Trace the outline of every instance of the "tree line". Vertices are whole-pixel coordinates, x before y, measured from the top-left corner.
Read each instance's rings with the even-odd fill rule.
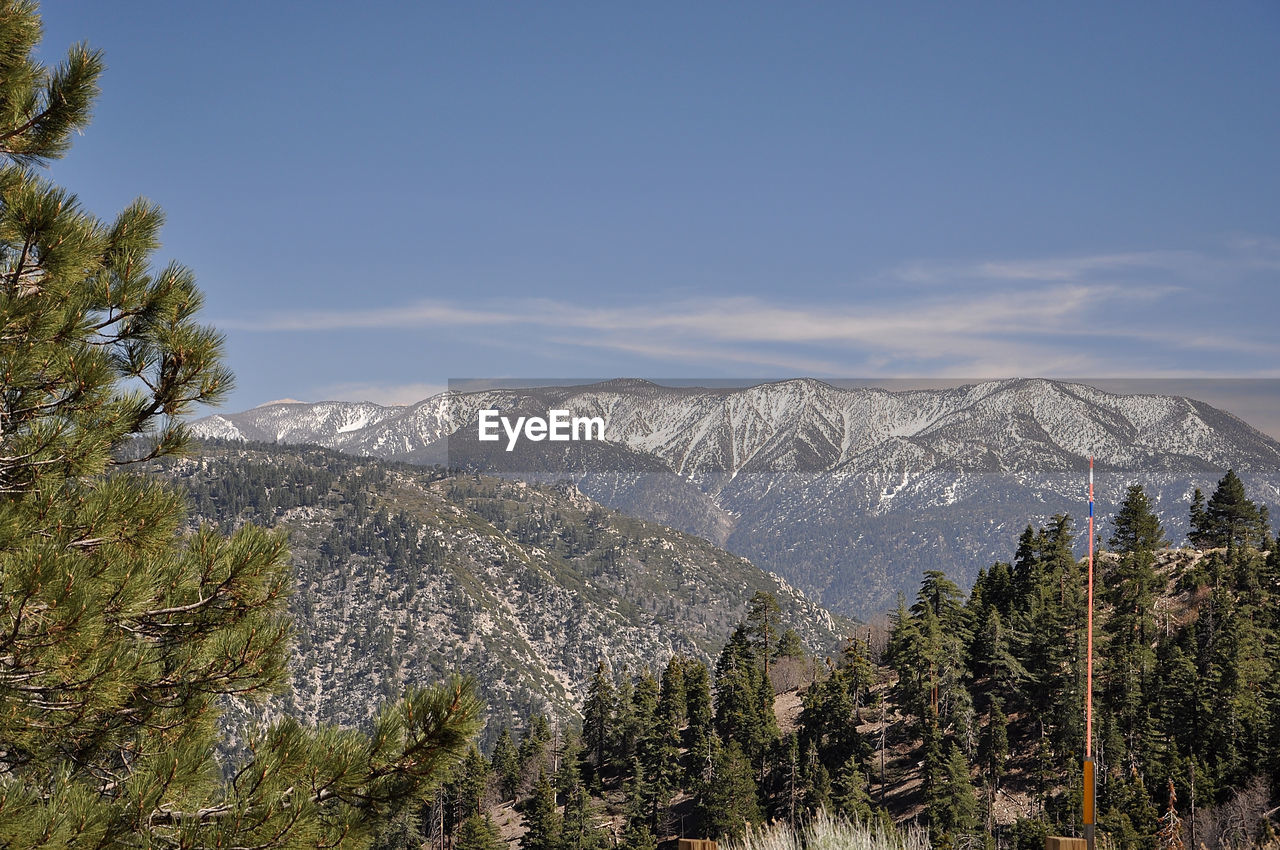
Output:
[[[527,830],[519,844],[526,850],[576,850],[604,845],[646,849],[671,836],[734,837],[771,819],[800,824],[819,810],[887,827],[908,819],[926,827],[935,846],[1039,847],[1047,834],[1078,834],[1081,819],[1086,585],[1069,516],[1020,533],[1012,560],[984,568],[967,596],[942,572],[926,571],[914,600],[901,599],[882,638],[860,630],[835,658],[809,657],[767,593],[758,593],[713,666],[677,655],[661,671],[611,671],[602,661],[586,690],[581,725],[558,728],[537,716],[523,730],[503,729],[488,759],[475,750],[429,806],[436,821],[420,811],[417,841],[438,840],[460,850],[487,850],[498,840],[488,813],[500,802],[516,802]],[[1280,775],[1280,558],[1265,509],[1248,499],[1239,476],[1229,470],[1208,500],[1197,494],[1189,507],[1193,549],[1173,551],[1141,485],[1130,487],[1097,554],[1094,753],[1098,767],[1100,828],[1119,847],[1223,846],[1262,839],[1272,827],[1265,814]],[[797,710],[780,722],[773,680],[798,668],[806,672]],[[1232,805],[1240,817],[1221,816]]]

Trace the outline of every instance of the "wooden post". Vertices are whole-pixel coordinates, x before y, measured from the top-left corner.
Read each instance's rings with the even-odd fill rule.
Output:
[[[1045,842],[1045,850],[1086,850],[1087,843],[1084,838],[1061,837],[1055,836],[1047,836]]]
[[[717,850],[717,841],[713,840],[681,838],[678,841],[678,850]]]

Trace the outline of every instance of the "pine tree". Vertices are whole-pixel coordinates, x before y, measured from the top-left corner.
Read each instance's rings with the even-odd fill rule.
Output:
[[[1206,545],[1213,547],[1260,545],[1265,537],[1262,527],[1262,519],[1255,503],[1247,498],[1242,482],[1233,470],[1228,470],[1218,484],[1208,503],[1205,515],[1206,525],[1204,539]]]
[[[1130,485],[1114,520],[1115,527],[1108,546],[1123,554],[1145,551],[1153,552],[1168,545],[1164,537],[1164,530],[1158,518],[1154,513],[1150,502],[1141,485]]]
[[[945,803],[946,830],[951,833],[969,833],[975,828],[977,820],[977,802],[970,776],[969,765],[960,747],[951,741],[946,764]]]
[[[673,656],[664,672],[653,724],[641,748],[643,766],[652,789],[653,819],[655,825],[660,827],[659,816],[666,811],[671,799],[678,789],[681,777],[680,760],[681,730],[686,709],[682,659]]]
[[[0,713],[1,833],[8,848],[64,846],[277,846],[366,841],[387,814],[421,797],[465,751],[478,726],[479,704],[466,681],[413,693],[381,710],[368,733],[337,729],[313,730],[287,718],[265,729],[226,773],[215,759],[220,711],[229,695],[259,703],[285,683],[289,642],[287,553],[284,536],[248,525],[227,536],[209,527],[183,532],[184,500],[149,478],[128,473],[128,462],[179,454],[188,440],[182,420],[198,404],[224,399],[232,379],[221,363],[222,337],[197,321],[202,299],[191,272],[178,265],[152,266],[163,216],[156,206],[140,199],[105,223],[33,169],[66,151],[71,134],[86,126],[102,66],[101,54],[79,45],[54,69],[35,61],[42,29],[33,3],[0,1],[0,469]]]
[[[777,655],[782,658],[799,659],[803,658],[805,653],[803,642],[794,628],[787,628],[778,640]]]
[[[637,821],[628,825],[623,834],[619,847],[623,850],[656,850],[658,843],[657,837],[647,823],[642,821]]]
[[[687,724],[683,732],[683,744],[687,751],[685,783],[686,787],[697,789],[702,787],[709,777],[713,759],[712,729],[713,713],[709,671],[702,662],[691,659],[684,665],[684,678],[686,701]]]
[[[687,709],[687,702],[684,679],[684,660],[679,656],[672,656],[662,674],[658,707],[658,713],[678,729],[684,725]]]
[[[1008,719],[999,700],[993,700],[989,719],[980,739],[979,753],[980,765],[984,775],[987,794],[986,803],[987,826],[988,832],[993,827],[995,800],[1000,788],[1000,782],[1004,775],[1009,752]]]
[[[550,723],[545,714],[536,714],[530,720],[529,724],[522,737],[518,752],[521,771],[532,773],[548,767],[546,748],[553,738]]]
[[[556,805],[555,792],[545,771],[541,771],[533,787],[531,797],[523,804],[523,815],[526,831],[521,841],[522,850],[558,850],[560,833],[560,825]]]
[[[732,644],[722,653],[715,684],[715,729],[723,741],[735,741],[754,763],[762,759],[767,740],[760,709],[760,675],[748,654],[746,660],[733,651]]]
[[[1192,502],[1189,509],[1189,523],[1188,542],[1193,546],[1200,549],[1205,549],[1209,532],[1209,524],[1204,495],[1201,488],[1195,487]]]
[[[482,812],[490,773],[490,766],[474,744],[457,769],[457,795],[461,818]]]
[[[500,733],[494,747],[492,759],[492,769],[497,775],[499,791],[504,800],[510,800],[514,798],[518,790],[521,772],[518,752],[508,728],[504,727]]]
[[[651,672],[646,670],[635,684],[631,703],[629,736],[634,742],[632,749],[633,757],[631,764],[638,764],[642,767],[652,765],[657,758],[653,751],[660,737],[657,731],[658,724],[657,711],[659,692],[659,685]]]
[[[595,673],[589,685],[583,711],[583,738],[595,766],[602,771],[605,766],[606,752],[613,738],[614,696],[614,687],[603,658],[598,663]]]
[[[776,596],[765,591],[757,591],[750,600],[746,623],[749,631],[758,646],[758,655],[763,661],[764,671],[767,676],[770,662],[776,653],[776,644],[780,627],[780,609]]]
[[[463,821],[459,827],[453,845],[453,850],[505,850],[507,845],[501,839],[501,835],[489,815],[485,814],[472,814]],[[413,850],[420,850],[423,842],[412,845]]]
[[[561,847],[565,850],[598,850],[606,845],[605,835],[595,824],[596,811],[585,788],[579,783],[567,788],[561,831]]]
[[[579,767],[582,753],[574,737],[568,737],[560,769],[556,777],[556,789],[563,801],[564,808],[560,833],[560,843],[562,850],[591,850],[603,846],[603,837],[593,822],[595,815],[590,796],[582,782]]]
[[[420,850],[425,840],[420,828],[418,813],[406,809],[392,819],[379,833],[372,843],[370,850]]]
[[[705,805],[706,815],[706,827],[709,835],[740,839],[749,827],[760,823],[762,819],[757,789],[750,762],[735,741],[728,741],[721,750],[716,760],[713,780],[708,791]]]
[[[852,760],[843,765],[834,782],[831,798],[832,812],[853,821],[866,822],[873,816],[868,789],[868,781],[866,775],[856,762]]]

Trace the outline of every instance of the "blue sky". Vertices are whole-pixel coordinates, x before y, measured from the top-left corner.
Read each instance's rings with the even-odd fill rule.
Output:
[[[93,124],[52,174],[104,217],[144,194],[166,208],[165,254],[193,267],[207,295],[206,317],[224,331],[238,388],[225,407],[238,410],[279,397],[412,402],[457,377],[560,375],[907,377],[923,376],[1280,377],[1280,50],[1280,7],[1272,2],[1220,4],[377,3],[73,2],[44,4],[46,62],[80,39],[105,50],[108,68]]]

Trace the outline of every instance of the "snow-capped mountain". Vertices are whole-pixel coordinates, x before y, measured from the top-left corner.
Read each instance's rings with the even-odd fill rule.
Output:
[[[1185,528],[1186,504],[1194,485],[1210,489],[1225,469],[1234,468],[1264,503],[1280,497],[1280,445],[1225,411],[1186,397],[1110,394],[1082,384],[1033,379],[994,381],[950,389],[894,392],[873,388],[839,388],[808,378],[740,388],[716,389],[659,386],[645,381],[619,380],[583,386],[443,393],[411,406],[387,408],[367,403],[271,404],[238,414],[210,416],[193,424],[197,436],[285,443],[313,443],[353,454],[577,480],[583,491],[612,506],[701,534],[795,581],[837,609],[864,614],[883,608],[898,590],[911,591],[920,569],[936,567],[967,576],[996,558],[1006,559],[1009,531],[1064,510],[1081,517],[1088,455],[1096,457],[1100,515],[1133,483],[1142,483],[1155,498],[1176,540]],[[507,416],[544,415],[551,408],[605,420],[604,443],[522,442],[514,453],[476,439],[478,410],[495,408]]]

